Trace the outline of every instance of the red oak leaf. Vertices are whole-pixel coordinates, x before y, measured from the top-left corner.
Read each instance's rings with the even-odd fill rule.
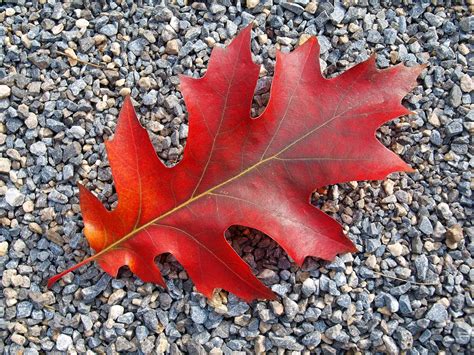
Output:
[[[174,255],[187,271],[199,291],[209,297],[215,288],[223,288],[246,300],[273,297],[273,293],[260,282],[224,238],[224,232],[232,225],[243,225],[260,230],[276,240],[295,262],[301,265],[308,255],[330,260],[338,253],[357,251],[355,246],[343,233],[338,223],[309,203],[310,194],[318,187],[347,181],[382,179],[393,171],[412,171],[402,160],[383,146],[375,137],[375,130],[386,121],[410,113],[400,102],[414,84],[423,66],[408,68],[402,65],[381,71],[376,69],[374,57],[331,79],[324,78],[320,73],[318,41],[313,37],[290,54],[278,54],[269,103],[262,115],[256,119],[251,119],[250,112],[254,91],[259,74],[259,66],[251,61],[249,26],[226,48],[214,48],[206,75],[199,79],[181,77],[181,88],[189,114],[190,132],[183,159],[176,167],[168,168],[159,160],[144,128],[140,125],[130,99],[126,99],[120,114],[114,139],[105,144],[118,196],[118,206],[111,212],[90,192],[80,185],[80,203],[85,224],[84,233],[96,254],[49,280],[49,286],[67,273],[95,259],[108,274],[116,276],[120,267],[126,265],[144,281],[165,285],[154,258],[168,252]]]

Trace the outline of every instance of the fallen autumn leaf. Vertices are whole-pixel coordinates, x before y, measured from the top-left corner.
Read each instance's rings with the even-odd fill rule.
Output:
[[[339,223],[309,204],[310,193],[318,187],[347,181],[382,179],[393,171],[412,171],[402,160],[382,145],[375,137],[376,128],[389,120],[411,112],[401,105],[402,99],[415,84],[423,65],[410,68],[400,65],[381,71],[376,69],[374,56],[332,79],[322,77],[319,64],[319,44],[314,36],[290,54],[278,54],[269,103],[262,115],[256,119],[249,117],[252,100],[259,73],[259,66],[252,62],[249,42],[251,29],[247,26],[227,48],[214,48],[206,75],[200,79],[181,77],[181,88],[189,114],[190,132],[183,160],[173,168],[167,168],[158,158],[145,129],[140,125],[130,99],[126,99],[120,114],[114,138],[105,144],[118,196],[118,206],[109,212],[92,193],[80,185],[80,202],[85,226],[84,233],[96,254],[49,279],[49,287],[67,273],[95,259],[108,274],[116,276],[120,267],[126,265],[144,281],[165,285],[155,261],[156,256],[168,252],[174,255],[187,271],[199,291],[210,297],[215,288],[223,288],[246,300],[274,297],[273,293],[256,278],[249,267],[227,243],[223,235],[229,226],[237,224],[252,227],[270,235],[300,266],[308,255],[330,260],[338,253],[357,251],[355,246],[343,233]]]

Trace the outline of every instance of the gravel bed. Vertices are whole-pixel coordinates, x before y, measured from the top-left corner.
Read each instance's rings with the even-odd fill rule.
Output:
[[[471,189],[473,114],[472,106],[473,32],[472,0],[463,5],[453,1],[388,1],[368,0],[314,3],[307,0],[221,1],[211,4],[179,0],[167,7],[140,0],[87,1],[19,0],[0,4],[0,276],[0,354],[73,353],[180,353],[201,354],[283,352],[336,354],[342,352],[399,354],[468,353],[472,350],[474,254]],[[336,75],[377,52],[377,65],[384,69],[400,62],[410,65],[429,63],[416,88],[406,97],[405,104],[416,114],[390,122],[377,132],[380,140],[417,170],[411,174],[393,174],[383,182],[358,182],[328,187],[315,195],[315,204],[341,221],[360,252],[338,256],[332,264],[311,258],[299,269],[271,239],[255,231],[236,226],[229,231],[229,241],[279,297],[274,301],[248,304],[223,291],[210,300],[197,293],[183,268],[170,255],[158,259],[169,288],[165,289],[142,282],[126,270],[113,280],[93,264],[65,277],[50,290],[45,287],[46,279],[91,253],[84,238],[76,182],[82,182],[112,208],[117,203],[103,142],[114,133],[118,111],[125,95],[132,95],[141,119],[149,131],[159,156],[170,166],[181,158],[188,132],[187,115],[179,89],[179,73],[199,77],[205,73],[212,46],[224,44],[253,21],[252,46],[255,61],[262,65],[253,110],[256,116],[267,103],[277,48],[287,53],[314,34],[321,43],[321,64],[326,76]]]

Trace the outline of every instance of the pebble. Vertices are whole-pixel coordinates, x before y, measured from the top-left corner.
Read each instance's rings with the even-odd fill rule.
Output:
[[[180,41],[177,39],[173,39],[169,41],[168,41],[166,45],[166,49],[165,50],[167,54],[174,55],[178,55],[181,47]]]
[[[118,33],[118,29],[115,25],[111,24],[107,24],[99,29],[99,32],[104,35],[110,37],[111,37],[117,34]]]
[[[426,279],[429,263],[428,258],[423,254],[418,256],[417,256],[415,260],[415,266],[417,273],[417,278],[423,281]]]
[[[420,231],[427,235],[431,235],[433,232],[433,227],[430,220],[425,216],[423,216],[420,220],[419,226]]]
[[[89,25],[89,21],[83,18],[76,20],[75,25],[80,29],[86,29]]]
[[[409,315],[413,312],[410,299],[408,295],[401,295],[399,299],[399,308],[400,312],[404,315]]]
[[[342,330],[342,326],[340,324],[336,324],[325,331],[325,335],[330,339],[343,343],[347,342],[349,340],[349,336]]]
[[[0,85],[0,99],[4,99],[9,97],[11,93],[11,88],[6,85]]]
[[[298,312],[298,304],[292,300],[287,297],[286,297],[284,298],[283,299],[283,303],[285,311],[285,314],[288,318],[290,320],[294,319],[294,318]]]
[[[463,132],[463,128],[461,123],[457,121],[455,121],[451,123],[446,127],[446,133],[448,137],[452,137],[457,135]]]
[[[85,129],[80,126],[72,126],[69,130],[69,132],[74,138],[78,139],[82,139],[85,135]]]
[[[15,207],[20,206],[24,203],[25,197],[20,191],[15,188],[8,188],[5,195],[5,200],[10,206]]]
[[[78,96],[87,86],[86,82],[84,80],[80,79],[76,81],[75,81],[69,86],[69,90],[71,91],[74,96]]]
[[[458,243],[464,239],[464,235],[462,227],[458,224],[454,224],[446,230],[446,242],[447,246],[451,249],[456,249],[458,245]]]
[[[316,291],[316,287],[314,282],[311,278],[307,278],[303,283],[302,288],[302,290],[301,290],[304,296],[308,297],[312,295]]]
[[[38,122],[36,114],[30,113],[25,121],[25,125],[30,129],[33,129],[37,127],[38,126]]]
[[[28,318],[31,314],[33,309],[33,305],[32,303],[27,301],[23,301],[23,302],[18,303],[16,307],[16,317],[19,319]]]
[[[194,322],[198,324],[204,324],[207,319],[207,312],[203,309],[197,306],[193,306],[192,308],[191,306],[191,318],[193,321]]]
[[[444,322],[448,320],[448,313],[446,309],[443,305],[439,303],[435,303],[426,314],[426,318],[434,322]]]
[[[472,78],[467,74],[463,74],[460,80],[460,87],[463,92],[470,93],[473,89],[473,85]]]
[[[45,155],[47,149],[45,143],[41,141],[33,143],[30,147],[30,152],[35,155],[40,156]]]
[[[73,343],[73,342],[72,338],[68,335],[64,334],[60,334],[57,339],[56,342],[56,348],[60,351],[67,351],[69,348]]]
[[[4,241],[0,242],[0,257],[2,257],[6,255],[8,251],[8,242]]]
[[[109,319],[113,320],[117,320],[118,317],[124,314],[124,307],[121,305],[114,305],[110,307],[109,314]]]
[[[402,255],[403,249],[402,245],[399,243],[394,243],[396,244],[391,244],[387,247],[389,251],[392,255],[392,256],[397,257],[401,255]]]
[[[139,38],[139,39],[129,42],[127,46],[127,49],[137,56],[140,56],[148,43],[148,41],[147,40],[143,38]]]
[[[454,323],[453,330],[453,335],[455,339],[458,344],[465,345],[469,344],[472,339],[472,327],[467,323],[463,321],[458,321]]]
[[[146,94],[145,95],[143,98],[143,104],[148,106],[152,106],[156,104],[158,99],[157,98],[158,93],[157,92],[156,90],[152,90]]]
[[[383,338],[383,342],[385,345],[386,349],[386,353],[391,355],[395,355],[399,354],[399,350],[396,344],[392,338],[387,335],[383,335],[382,340]]]
[[[0,158],[0,173],[6,173],[10,172],[11,168],[11,163],[9,159],[5,158]]]

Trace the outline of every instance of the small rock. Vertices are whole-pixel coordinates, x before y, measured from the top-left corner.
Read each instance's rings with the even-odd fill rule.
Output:
[[[226,7],[218,4],[216,3],[212,3],[209,8],[210,12],[215,15],[221,15],[225,13],[226,11]]]
[[[387,335],[383,335],[382,339],[384,344],[385,344],[386,349],[386,353],[390,355],[397,355],[399,354],[399,350],[396,344],[393,339],[389,336]]]
[[[86,82],[82,79],[78,79],[80,80],[75,80],[70,86],[69,84],[69,89],[72,93],[74,96],[78,96],[82,90],[84,90],[87,86]]]
[[[400,312],[404,315],[409,315],[413,312],[410,300],[408,295],[401,295],[399,299],[399,308]]]
[[[144,105],[151,106],[155,105],[157,102],[157,98],[158,92],[155,90],[151,90],[151,91],[144,95],[143,97],[143,101],[142,101]]]
[[[120,55],[121,51],[121,48],[119,43],[117,42],[113,42],[110,47],[110,51],[116,56]]]
[[[115,321],[119,316],[123,315],[124,311],[124,307],[120,305],[114,305],[110,307],[108,318]]]
[[[203,324],[207,319],[207,311],[204,309],[198,306],[192,306],[191,309],[191,318],[195,323],[199,324]]]
[[[128,43],[127,47],[129,51],[131,51],[134,55],[139,56],[141,55],[145,47],[148,43],[148,41],[147,40],[143,38],[138,38],[140,39],[137,39]]]
[[[313,279],[312,278],[308,278],[303,282],[302,287],[302,289],[301,290],[304,296],[308,297],[312,295],[316,290],[316,287]]]
[[[392,256],[397,257],[401,255],[402,255],[403,250],[403,246],[400,243],[396,242],[398,243],[388,245],[387,247],[389,251],[392,255]]]
[[[26,120],[25,119],[25,123],[27,127],[27,128],[32,129],[36,128],[38,125],[37,115],[33,113],[29,113],[29,114]]]
[[[17,207],[23,204],[25,197],[20,191],[15,188],[8,188],[5,195],[5,200],[9,205],[13,207]]]
[[[420,219],[419,227],[420,231],[427,235],[431,235],[433,232],[433,227],[428,217],[424,216]]]
[[[463,129],[463,127],[461,123],[457,121],[453,121],[455,122],[451,122],[446,128],[446,133],[448,137],[452,137],[462,133]]]
[[[413,346],[413,337],[411,333],[411,332],[404,328],[400,327],[398,327],[395,334],[397,339],[399,340],[399,342],[401,350],[408,350],[412,348]]]
[[[440,127],[441,124],[439,119],[436,113],[434,112],[432,112],[428,119],[429,123],[436,127]]]
[[[24,202],[22,207],[24,211],[24,212],[29,213],[33,211],[34,209],[34,205],[33,201],[29,200],[25,202]]]
[[[246,0],[246,4],[247,8],[251,9],[255,7],[259,4],[260,0]]]
[[[0,85],[0,99],[3,99],[9,97],[11,93],[11,88],[6,85]]]
[[[294,337],[290,336],[279,337],[270,335],[270,338],[274,346],[285,349],[296,351],[302,351],[304,347],[296,341]]]
[[[304,9],[302,6],[295,3],[289,2],[282,2],[281,5],[281,7],[294,13],[299,16],[302,12],[303,14]]]
[[[471,340],[472,331],[472,327],[470,325],[463,321],[455,321],[452,333],[457,343],[461,345],[468,345]]]
[[[461,89],[458,85],[454,85],[451,91],[450,96],[450,102],[453,107],[458,107],[461,105],[462,101],[462,93]]]
[[[26,245],[24,241],[20,239],[18,239],[14,242],[13,246],[13,250],[18,253],[22,252],[26,247]]]
[[[179,40],[177,39],[173,39],[169,41],[168,41],[166,45],[166,49],[165,50],[167,54],[174,55],[178,55],[181,47],[181,44]]]
[[[0,173],[9,173],[11,169],[11,163],[9,159],[7,158],[0,158]]]
[[[69,130],[69,132],[74,138],[79,139],[83,138],[84,137],[86,132],[85,129],[80,126],[72,126]]]
[[[305,8],[305,12],[312,14],[315,14],[317,10],[317,3],[315,2],[309,2],[306,6]]]
[[[427,257],[423,254],[418,256],[417,256],[415,260],[415,266],[417,273],[417,278],[423,281],[424,279],[425,281],[429,265]]]
[[[470,93],[473,89],[473,84],[472,79],[469,74],[465,74],[461,77],[460,82],[460,87],[463,92]]]
[[[388,293],[384,295],[385,304],[387,308],[391,313],[395,313],[398,312],[399,308],[399,303],[395,297]]]
[[[380,33],[376,30],[369,30],[368,33],[367,38],[367,42],[374,43],[381,43],[382,41],[382,37]]]
[[[448,320],[448,313],[445,307],[445,306],[440,303],[435,303],[431,308],[426,315],[426,318],[434,322],[444,322]]]
[[[117,34],[118,33],[118,29],[115,25],[111,24],[107,24],[99,29],[99,32],[104,35],[110,37],[111,37]]]
[[[462,226],[458,224],[454,224],[453,226],[449,227],[446,231],[446,242],[447,246],[451,249],[453,249],[457,248],[458,243],[464,239],[464,236]]]
[[[296,315],[298,312],[298,304],[289,298],[287,297],[286,296],[283,300],[283,304],[285,309],[285,313],[288,318],[288,319],[292,320]]]
[[[0,242],[0,257],[2,257],[6,255],[8,251],[8,242],[4,241]]]
[[[64,334],[60,334],[57,339],[56,342],[56,348],[60,351],[67,351],[70,346],[71,346],[73,342],[71,337],[68,335]]]
[[[349,341],[349,336],[342,330],[342,326],[341,324],[337,324],[334,326],[329,328],[325,331],[325,335],[330,339],[343,343]]]
[[[388,180],[384,180],[384,183],[383,181],[382,185],[386,194],[390,196],[391,195],[392,195],[394,191],[394,187],[395,183],[391,180],[387,179]]]
[[[31,302],[27,301],[23,301],[23,302],[18,303],[17,308],[17,315],[16,313],[17,318],[27,318],[30,316],[33,309],[33,305]],[[19,275],[18,275],[18,276],[22,277]]]
[[[262,335],[258,335],[255,340],[254,348],[255,354],[261,354],[265,352],[265,337]],[[247,0],[247,5],[249,2],[249,0]],[[256,0],[257,3],[257,5],[259,0]]]
[[[14,333],[10,338],[12,342],[20,346],[23,346],[26,342],[26,338],[20,334]]]
[[[318,346],[321,342],[321,334],[319,331],[315,331],[308,334],[307,334],[303,337],[302,342],[305,346],[310,347],[314,347]]]
[[[89,21],[85,19],[81,18],[81,19],[76,20],[75,25],[80,29],[86,29],[89,25]]]

